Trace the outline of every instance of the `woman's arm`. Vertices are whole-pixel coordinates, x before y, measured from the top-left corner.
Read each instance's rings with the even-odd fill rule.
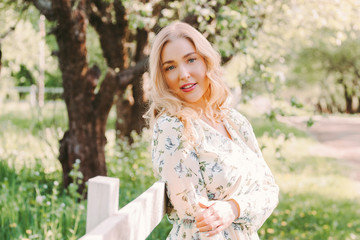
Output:
[[[180,219],[187,218],[194,220],[195,214],[198,209],[197,203],[200,198],[204,198],[207,199],[207,193],[199,165],[198,157],[193,147],[188,143],[183,135],[184,127],[181,121],[174,117],[162,116],[157,121],[154,128],[152,147],[152,156],[154,171],[162,180],[166,182],[167,192],[170,201],[177,213]]]
[[[240,213],[239,218],[235,220],[235,223],[240,223],[252,230],[257,231],[274,210],[278,203],[279,188],[275,181],[273,176],[263,157],[251,125],[245,117],[238,112],[234,111],[232,115],[235,123],[238,127],[237,129],[242,136],[247,145],[252,147],[258,157],[258,158],[253,160],[256,161],[256,171],[251,174],[254,181],[253,185],[249,191],[241,191],[236,195],[233,198],[240,208]]]

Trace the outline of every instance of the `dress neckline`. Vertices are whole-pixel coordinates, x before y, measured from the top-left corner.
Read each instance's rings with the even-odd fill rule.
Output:
[[[219,135],[220,135],[225,138],[235,143],[233,139],[235,138],[233,137],[231,132],[228,127],[228,124],[225,123],[226,119],[223,120],[222,123],[224,127],[228,134],[228,136],[226,136],[219,131],[208,123],[202,119],[200,117],[200,121],[202,121],[205,125],[211,129]]]

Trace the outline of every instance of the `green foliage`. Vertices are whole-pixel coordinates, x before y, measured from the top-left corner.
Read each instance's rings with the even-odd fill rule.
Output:
[[[314,123],[314,120],[310,117],[308,121],[307,122],[307,127],[311,127]]]
[[[26,66],[21,64],[20,66],[20,70],[19,71],[15,73],[13,72],[11,76],[15,78],[15,85],[18,86],[30,86],[34,84],[35,84],[35,80],[33,76],[32,77],[32,73],[28,70]]]
[[[254,130],[254,132],[257,137],[261,137],[265,135],[270,136],[274,138],[283,137],[286,139],[288,139],[292,137],[303,138],[307,137],[306,133],[297,129],[296,128],[285,125],[274,119],[271,119],[262,117],[258,117],[251,120]]]
[[[291,102],[291,106],[293,106],[297,108],[302,108],[303,106],[303,104],[298,101],[295,97],[291,97],[290,102]]]
[[[0,239],[74,239],[85,231],[83,227],[80,231],[77,226],[84,226],[85,222],[85,207],[86,201],[78,202],[76,197],[63,191],[59,181],[61,178],[61,172],[46,173],[43,165],[39,162],[32,166],[24,166],[18,171],[10,159],[0,159],[0,182],[1,186],[0,203],[0,207],[2,211],[0,218],[1,227],[0,232]]]
[[[132,137],[135,143],[129,144],[127,140],[119,140],[115,143],[114,135],[115,136],[114,131],[108,131],[107,138],[112,141],[106,146],[107,153],[106,158],[107,158],[108,174],[109,176],[118,177],[120,180],[120,206],[123,206],[134,199],[137,196],[151,186],[156,180],[153,175],[149,146],[150,142],[143,135],[142,137],[133,132]]]
[[[360,98],[360,61],[358,57],[360,53],[360,43],[359,39],[360,31],[342,32],[337,32],[331,29],[321,29],[312,36],[313,42],[313,46],[302,49],[294,61],[294,72],[297,76],[302,75],[307,82],[313,85],[318,83],[321,87],[321,92],[319,98],[324,99],[327,104],[333,106],[329,110],[332,112],[336,111],[344,112],[348,110],[347,107],[346,97],[355,98]],[[291,81],[297,81],[296,77]],[[327,108],[327,106],[320,106],[323,108]],[[333,39],[333,41],[328,41],[328,39]]]
[[[0,85],[0,100],[6,98],[6,95],[16,99],[15,95],[9,94],[9,88],[16,86],[29,86],[33,84],[37,85],[37,80],[39,77],[39,44],[41,37],[38,28],[38,23],[40,15],[38,11],[33,7],[22,4],[14,4],[10,2],[0,3],[0,24],[2,27],[0,30],[0,37],[9,32],[4,38],[0,40],[0,47],[3,53],[2,60],[1,78]],[[51,49],[49,48],[49,40],[44,48],[46,68],[45,75],[45,86],[54,87],[61,86],[61,81],[60,72],[55,57],[51,55]],[[12,32],[8,30],[15,28]]]
[[[145,3],[141,1],[123,1],[124,5],[129,11],[129,26],[131,31],[144,28],[148,30],[153,28],[157,24],[162,27],[174,21],[186,19],[192,19],[192,24],[196,26],[219,51],[224,59],[229,58],[239,52],[245,52],[246,47],[250,44],[248,41],[254,38],[263,21],[265,6],[269,1],[221,1],[185,0],[180,1],[172,1],[167,4],[165,3],[161,4],[157,1],[149,1]],[[159,19],[152,14],[159,9],[154,8],[159,3],[161,15]]]
[[[358,99],[358,72],[359,38],[358,19],[360,15],[360,6],[358,1],[353,0],[316,2],[303,0],[297,1],[283,0],[281,1],[262,2],[264,18],[261,22],[262,24],[251,44],[247,44],[246,54],[240,54],[233,58],[234,62],[228,64],[235,70],[231,70],[232,82],[235,75],[242,87],[242,99],[245,101],[257,95],[270,94],[275,97],[282,97],[290,100],[294,95],[299,105],[311,104],[313,109],[319,102],[323,107],[327,104],[334,105],[334,109],[345,109],[344,92],[348,92],[348,95],[354,98],[354,108]],[[347,90],[344,89],[343,83],[347,84]]]
[[[9,134],[13,131],[25,131],[30,133],[35,136],[41,136],[43,134],[49,134],[45,131],[52,132],[58,132],[59,135],[56,137],[60,137],[61,133],[67,128],[68,121],[65,107],[65,103],[61,101],[55,101],[51,102],[46,102],[45,106],[41,112],[36,108],[31,108],[27,102],[8,102],[2,106],[0,118],[0,128],[1,130],[0,135],[9,133]],[[19,111],[22,112],[20,115]]]

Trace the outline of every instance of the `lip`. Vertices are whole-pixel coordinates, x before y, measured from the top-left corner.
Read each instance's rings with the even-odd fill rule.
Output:
[[[183,85],[180,87],[181,90],[185,92],[189,92],[196,88],[197,83],[188,83]]]

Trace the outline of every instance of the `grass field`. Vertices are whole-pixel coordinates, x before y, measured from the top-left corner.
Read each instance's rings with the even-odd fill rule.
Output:
[[[47,103],[41,115],[37,110],[32,110],[26,101],[19,103],[6,103],[1,105],[0,124],[0,239],[76,239],[85,233],[86,201],[81,200],[76,191],[77,187],[74,183],[68,190],[63,190],[61,182],[61,168],[57,160],[58,142],[67,126],[66,112],[62,102]],[[259,231],[260,239],[298,239],[343,240],[360,239],[360,196],[358,183],[348,178],[347,169],[334,159],[317,156],[308,149],[317,143],[305,133],[259,116],[249,116],[260,144],[263,148],[263,153],[281,189],[280,202],[273,214]],[[120,198],[120,206],[124,205],[149,187],[155,180],[152,175],[148,138],[139,136],[137,141],[131,146],[125,143],[115,145],[113,125],[115,116],[111,113],[108,126],[107,137],[109,142],[106,147],[107,160],[109,175],[120,178],[121,185]],[[171,227],[165,218],[148,239],[165,239]],[[74,174],[77,170],[75,165]]]

